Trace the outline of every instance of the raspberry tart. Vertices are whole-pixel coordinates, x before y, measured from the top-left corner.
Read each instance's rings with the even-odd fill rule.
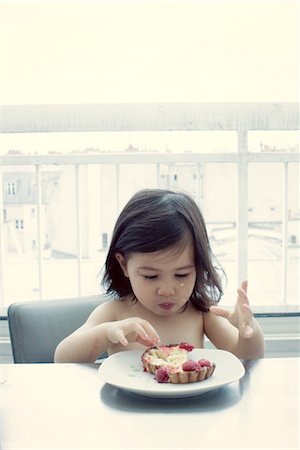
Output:
[[[188,358],[189,354],[194,348],[192,345],[183,343],[175,345],[165,345],[149,348],[143,353],[141,358],[144,370],[155,375],[155,380],[160,383],[164,383],[183,384],[202,381],[210,377],[214,372],[216,365],[205,359],[201,359],[197,361]]]

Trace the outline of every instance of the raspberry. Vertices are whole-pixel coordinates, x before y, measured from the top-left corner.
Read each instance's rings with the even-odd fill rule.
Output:
[[[156,371],[155,376],[155,380],[159,383],[167,383],[169,380],[169,376],[168,369],[166,366],[162,366]]]
[[[199,365],[202,367],[211,367],[211,365],[210,361],[209,361],[205,359],[202,359],[198,361]]]
[[[188,360],[182,364],[182,369],[185,371],[198,371],[200,370],[200,366],[198,362],[192,360]]]
[[[193,350],[194,348],[194,346],[187,343],[180,343],[179,345],[179,349],[180,348],[184,349],[189,352]]]

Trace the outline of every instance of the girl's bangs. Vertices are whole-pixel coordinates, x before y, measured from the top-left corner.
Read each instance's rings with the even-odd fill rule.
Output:
[[[127,251],[145,253],[158,251],[173,247],[182,242],[183,248],[188,240],[188,238],[191,234],[185,221],[182,219],[171,223],[169,222],[165,224],[163,223],[158,224],[157,227],[144,227],[139,230],[135,230],[136,239],[132,239]]]

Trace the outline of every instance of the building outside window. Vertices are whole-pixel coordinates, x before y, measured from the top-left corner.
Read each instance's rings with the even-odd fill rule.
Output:
[[[8,187],[7,192],[8,190],[8,195],[13,196],[16,194],[16,182],[12,181],[9,181],[8,183]]]

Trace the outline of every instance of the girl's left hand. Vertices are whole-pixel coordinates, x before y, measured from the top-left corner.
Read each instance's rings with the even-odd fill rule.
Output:
[[[211,306],[210,311],[214,314],[225,318],[240,331],[238,332],[242,338],[251,338],[254,332],[253,327],[253,313],[249,305],[249,302],[247,294],[247,288],[248,282],[246,280],[242,282],[241,287],[237,289],[238,296],[234,311],[232,312],[218,306]]]

